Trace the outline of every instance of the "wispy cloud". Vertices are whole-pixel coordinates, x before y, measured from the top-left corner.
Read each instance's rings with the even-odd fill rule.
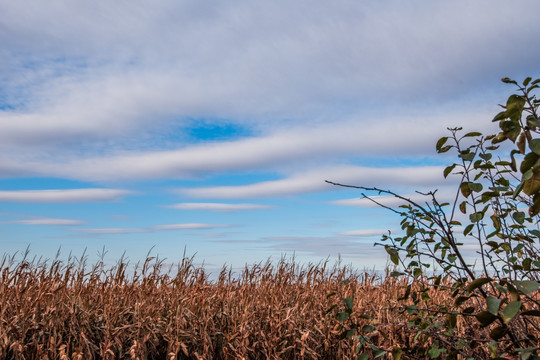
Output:
[[[80,220],[70,219],[58,218],[36,217],[38,218],[25,219],[5,221],[1,221],[0,224],[12,224],[35,225],[52,225],[61,226],[80,225],[84,223],[84,222]]]
[[[330,204],[344,206],[348,206],[368,208],[376,208],[381,206],[381,205],[394,208],[403,205],[407,204],[407,201],[391,195],[373,195],[368,192],[366,192],[367,197],[345,199],[330,201]],[[436,199],[440,203],[452,201],[456,194],[456,190],[451,187],[452,183],[443,186],[439,186],[439,190],[435,194]],[[412,194],[398,194],[402,197],[422,206],[427,203],[431,203],[432,199],[431,195],[425,194],[414,193]]]
[[[116,189],[106,189],[89,188],[85,189],[75,189],[53,190],[28,190],[6,191],[0,191],[0,202],[15,202],[38,203],[68,203],[91,202],[111,201],[118,200],[124,196],[132,194],[131,191]]]
[[[388,229],[362,229],[358,230],[352,230],[340,232],[338,235],[350,236],[359,237],[370,237],[379,236],[383,234],[387,234],[388,233]]]
[[[149,227],[135,228],[74,228],[70,230],[86,234],[101,235],[124,234],[146,233],[151,232],[175,230],[205,230],[227,228],[231,227],[231,225],[221,224],[188,223],[187,223],[180,224],[171,224],[157,225]]]
[[[330,6],[323,1],[298,2],[294,5],[279,1],[256,6],[246,1],[233,1],[223,5],[188,5],[166,2],[158,6],[145,6],[140,3],[122,7],[122,12],[114,5],[84,5],[62,3],[52,6],[36,6],[32,10],[17,4],[1,5],[3,31],[0,38],[6,52],[1,61],[11,88],[25,87],[17,94],[23,99],[25,111],[14,112],[19,121],[9,111],[1,134],[19,141],[40,138],[65,143],[70,136],[115,138],[126,132],[134,133],[171,113],[184,117],[223,116],[240,122],[255,121],[268,123],[280,118],[307,121],[319,112],[330,113],[329,107],[361,107],[371,101],[385,105],[396,99],[415,99],[419,102],[453,96],[466,86],[473,87],[488,71],[499,74],[512,69],[516,59],[501,54],[523,53],[521,64],[531,69],[540,52],[529,44],[535,42],[532,28],[539,5],[529,2],[516,4],[510,8],[502,2],[456,2],[425,5],[416,1],[407,5],[394,1],[385,1],[370,5],[349,3]],[[27,60],[21,55],[30,53],[38,66],[24,66]],[[96,20],[90,23],[77,14],[83,14]],[[462,17],[464,11],[471,16]],[[59,63],[54,59],[67,59]]]
[[[344,166],[304,172],[279,180],[267,181],[245,185],[176,189],[180,193],[194,197],[213,198],[262,198],[325,191],[329,190],[332,186],[323,181],[327,179],[346,184],[363,184],[367,186],[387,186],[391,185],[398,186],[434,186],[440,183],[442,179],[442,167],[434,166],[405,167],[395,168],[377,168],[350,166]]]
[[[166,230],[205,230],[210,229],[227,228],[232,225],[219,224],[215,224],[193,223],[186,223],[184,224],[175,224],[159,225],[149,228],[153,231]]]
[[[59,154],[54,160],[37,158],[33,155],[25,155],[22,159],[16,154],[0,162],[0,171],[11,176],[20,175],[59,176],[86,181],[135,180],[154,178],[190,177],[227,171],[272,169],[282,171],[292,167],[321,166],[343,161],[343,157],[352,154],[358,154],[369,157],[380,158],[398,153],[402,156],[416,156],[433,152],[435,139],[444,134],[445,126],[453,125],[456,117],[472,122],[478,118],[489,118],[490,114],[482,113],[458,113],[437,117],[422,117],[396,116],[365,123],[363,119],[351,119],[340,121],[332,125],[318,125],[307,128],[299,126],[280,131],[275,129],[272,134],[233,141],[224,141],[198,145],[189,145],[177,150],[137,151],[103,154],[98,156],[66,158]],[[386,129],[392,123],[393,131],[389,133]],[[411,121],[416,125],[411,129]]]
[[[255,210],[268,209],[273,207],[269,205],[257,204],[242,203],[238,204],[218,203],[180,203],[172,205],[165,206],[168,208],[184,210],[207,210],[221,212],[231,212],[251,210]]]
[[[147,228],[74,228],[71,230],[78,232],[87,234],[98,235],[124,234],[130,234],[148,232],[151,230]]]
[[[386,253],[379,247],[374,247],[371,243],[367,243],[355,240],[351,237],[343,236],[279,236],[275,237],[265,237],[265,246],[273,250],[292,253],[302,253],[320,257],[340,255],[347,258],[362,259],[371,264],[375,262],[382,263],[386,260]]]

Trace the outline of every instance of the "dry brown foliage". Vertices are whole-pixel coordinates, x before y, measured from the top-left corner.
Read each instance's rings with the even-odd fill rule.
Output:
[[[204,269],[195,267],[191,258],[185,258],[177,264],[175,271],[164,271],[162,261],[149,257],[142,266],[128,273],[128,265],[123,260],[108,268],[101,262],[86,270],[85,260],[51,261],[28,260],[26,255],[23,260],[15,261],[9,257],[4,257],[0,270],[0,359],[245,359],[354,359],[356,344],[354,339],[340,339],[339,323],[333,311],[326,311],[334,304],[340,306],[340,297],[350,296],[354,297],[354,309],[374,316],[374,320],[360,320],[380,324],[376,333],[371,334],[371,341],[386,349],[413,342],[414,333],[407,330],[406,316],[398,311],[396,299],[405,289],[403,281],[387,277],[384,281],[371,273],[354,274],[351,268],[325,263],[303,266],[283,259],[275,264],[268,262],[247,267],[236,277],[225,267],[215,281],[210,281]],[[432,296],[448,296],[434,292]],[[327,296],[336,291],[338,296]]]

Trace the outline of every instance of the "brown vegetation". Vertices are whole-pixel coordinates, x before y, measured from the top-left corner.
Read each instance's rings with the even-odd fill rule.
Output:
[[[173,272],[163,270],[163,262],[149,257],[141,268],[128,272],[127,263],[120,261],[109,269],[101,262],[87,270],[84,261],[58,261],[46,262],[22,260],[14,262],[6,256],[0,267],[0,359],[113,359],[117,358],[138,359],[354,359],[357,339],[341,339],[340,322],[336,320],[336,312],[345,296],[354,298],[354,309],[373,316],[373,320],[359,318],[360,313],[353,313],[351,319],[367,324],[372,321],[380,324],[370,336],[372,342],[386,349],[413,343],[414,333],[407,330],[406,317],[397,308],[396,300],[406,287],[403,281],[388,277],[383,281],[370,273],[354,275],[349,267],[320,265],[299,266],[292,261],[281,260],[275,264],[269,262],[247,267],[236,277],[227,269],[223,269],[216,281],[209,281],[204,269],[195,267],[190,258],[184,258]],[[458,324],[465,336],[474,335],[471,331],[472,322],[466,326]],[[446,293],[434,290],[432,297],[445,297]],[[337,305],[335,310],[328,311],[332,305]],[[327,296],[336,291],[337,296]]]

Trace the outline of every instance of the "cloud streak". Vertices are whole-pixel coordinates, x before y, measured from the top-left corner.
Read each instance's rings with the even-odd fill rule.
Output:
[[[326,179],[331,179],[336,182],[347,184],[365,184],[365,186],[378,186],[385,187],[390,185],[427,187],[439,184],[443,178],[442,173],[443,167],[434,166],[389,168],[379,168],[344,166],[306,172],[278,180],[260,182],[246,185],[191,188],[176,189],[176,191],[182,194],[194,197],[207,198],[261,198],[287,196],[291,195],[314,192],[327,191],[333,187],[323,181]]]
[[[388,233],[388,229],[362,229],[358,230],[354,230],[344,231],[337,234],[340,235],[347,236],[362,237],[370,237],[379,236],[379,238],[382,234],[386,234]]]
[[[2,224],[11,224],[34,225],[41,225],[62,226],[67,226],[80,225],[85,223],[81,220],[69,219],[60,218],[56,218],[38,217],[40,218],[24,219],[18,220],[4,221],[0,222]]]
[[[403,156],[415,156],[431,152],[434,147],[434,139],[444,134],[444,126],[450,126],[456,117],[472,121],[476,118],[490,118],[486,113],[460,114],[438,117],[435,122],[434,117],[398,117],[381,121],[373,121],[366,124],[360,120],[355,121],[351,120],[332,126],[325,125],[315,126],[309,129],[299,127],[267,135],[245,139],[187,146],[181,149],[173,150],[122,152],[122,154],[104,154],[97,157],[79,157],[75,159],[63,159],[59,157],[52,161],[45,159],[37,161],[27,157],[21,160],[6,159],[0,163],[0,171],[9,176],[32,174],[42,176],[56,176],[89,181],[134,180],[157,178],[190,177],[227,171],[271,169],[282,171],[291,167],[334,163],[351,154],[358,154],[364,157],[383,158],[399,152]],[[388,121],[393,123],[393,132],[387,132]],[[412,132],[411,123],[415,124]]]
[[[222,212],[231,212],[253,210],[269,209],[273,207],[269,205],[256,204],[244,203],[238,204],[216,203],[178,203],[180,204],[169,205],[164,207],[173,209],[186,210],[204,210]]]
[[[12,202],[35,203],[70,203],[93,202],[113,201],[118,200],[125,196],[132,194],[131,191],[116,189],[105,189],[87,188],[85,189],[44,190],[28,190],[6,191],[0,191],[0,202]]]
[[[347,206],[367,208],[377,208],[383,206],[395,208],[396,207],[407,204],[407,201],[391,195],[371,195],[366,190],[366,197],[336,200],[330,202],[330,204],[342,206]],[[450,186],[443,186],[434,194],[439,203],[450,202],[456,197],[456,191]],[[422,206],[426,203],[431,203],[431,196],[417,193],[411,194],[399,194],[403,197]],[[444,184],[446,185],[452,185],[451,184]]]
[[[374,247],[363,242],[355,240],[349,236],[277,236],[275,237],[268,237],[264,238],[266,246],[271,249],[283,252],[296,253],[303,253],[318,257],[337,256],[339,255],[351,259],[364,260],[371,265],[375,261],[379,263],[384,263],[386,259],[386,253],[380,248]]]
[[[181,223],[179,224],[171,224],[157,225],[149,227],[133,228],[74,228],[70,230],[90,235],[104,235],[127,234],[145,233],[162,231],[177,230],[207,230],[227,228],[231,227],[231,225],[221,224],[188,223]]]

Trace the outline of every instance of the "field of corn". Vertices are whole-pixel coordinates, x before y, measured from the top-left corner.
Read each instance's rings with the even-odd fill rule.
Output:
[[[355,274],[351,268],[324,263],[302,266],[286,260],[249,266],[235,276],[225,267],[214,281],[210,281],[204,269],[195,267],[191,258],[184,258],[171,270],[164,269],[163,262],[149,257],[143,265],[130,269],[122,260],[108,268],[101,261],[88,268],[84,261],[42,261],[4,257],[0,270],[0,359],[301,359],[354,359],[358,339],[339,338],[343,332],[335,315],[343,304],[340,298],[352,296],[354,311],[350,319],[368,325],[373,322],[381,325],[370,336],[371,341],[381,348],[390,350],[396,346],[413,346],[415,333],[408,329],[406,313],[399,310],[396,299],[405,291],[405,282],[389,277],[383,278],[367,273]],[[483,331],[472,322],[465,324],[460,320],[457,325],[461,336],[471,342]],[[431,297],[443,304],[448,293],[434,290]],[[374,319],[362,319],[360,314],[370,314]],[[480,352],[472,355],[484,357]]]

